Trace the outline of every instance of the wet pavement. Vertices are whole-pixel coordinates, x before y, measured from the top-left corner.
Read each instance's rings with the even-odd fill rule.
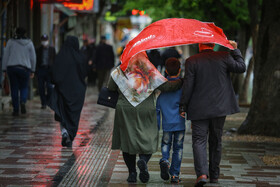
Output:
[[[79,131],[73,143],[73,149],[61,147],[61,138],[59,124],[53,120],[53,112],[49,109],[42,110],[40,107],[39,97],[27,103],[27,114],[16,117],[11,116],[11,108],[0,113],[0,186],[94,186],[145,186],[140,182],[139,177],[136,184],[128,184],[126,180],[128,176],[128,172],[124,162],[120,151],[113,151],[110,149],[113,125],[114,110],[96,104],[97,96],[97,91],[91,87],[87,92],[87,95],[80,122]],[[272,166],[267,166],[261,161],[261,156],[268,155],[280,155],[280,144],[274,143],[235,142],[227,140],[223,142],[223,152],[221,164],[221,176],[219,180],[219,184],[212,184],[208,183],[204,186],[237,186],[241,187],[254,186],[280,186],[280,167]],[[167,181],[163,181],[160,177],[159,167],[160,151],[153,155],[148,165],[150,176],[150,180],[146,186],[194,186],[194,182],[196,177],[194,172],[191,142],[191,133],[187,132],[185,137],[183,159],[180,176],[182,180],[179,185],[172,185]],[[225,126],[225,130],[229,129],[242,121],[246,115],[247,110],[243,110],[241,113],[228,117]]]

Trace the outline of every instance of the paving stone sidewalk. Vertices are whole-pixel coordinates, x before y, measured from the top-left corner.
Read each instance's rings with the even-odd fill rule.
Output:
[[[97,94],[97,90],[89,88],[87,92],[87,96],[81,116],[79,130],[73,144],[73,149],[61,148],[61,137],[59,123],[53,120],[54,113],[49,108],[44,110],[40,109],[41,105],[38,97],[31,101],[27,101],[27,114],[16,117],[11,116],[12,111],[11,107],[0,113],[0,186],[56,186],[59,184],[70,184],[66,180],[68,176],[73,177],[71,171],[75,170],[77,175],[82,175],[82,179],[76,177],[74,180],[82,183],[87,175],[83,173],[82,167],[90,166],[95,163],[83,162],[89,159],[85,155],[89,155],[96,158],[96,155],[109,154],[108,153],[111,133],[112,129],[102,128],[102,133],[100,133],[101,126],[103,127],[109,114],[107,108],[96,104]],[[96,171],[102,171],[103,164],[94,167]],[[102,149],[105,145],[108,150]],[[98,162],[103,160],[98,158]],[[78,187],[83,185],[74,185]],[[103,136],[105,132],[106,136]]]
[[[260,157],[266,155],[280,155],[280,143],[263,143],[241,142],[223,141],[223,152],[221,164],[221,175],[219,180],[219,184],[212,184],[208,183],[204,186],[218,186],[222,187],[226,186],[251,187],[255,187],[280,186],[280,167],[270,166],[266,166],[263,162]],[[186,133],[184,144],[183,160],[182,163],[180,176],[182,180],[178,186],[194,186],[196,176],[194,171],[193,160],[191,141],[191,133]],[[108,183],[109,186],[132,186],[126,182],[128,176],[128,172],[122,157],[121,153],[120,153],[116,164],[113,170],[113,174]],[[160,177],[159,161],[162,153],[158,152],[153,155],[148,165],[151,178],[149,182],[146,186],[172,186],[169,181],[163,181]],[[227,118],[225,126],[225,132],[239,124],[245,119],[248,109],[242,109],[241,113],[229,116]],[[139,177],[136,186],[141,185]]]
[[[62,148],[60,135],[59,124],[53,120],[53,113],[50,109],[44,110],[40,110],[40,103],[38,97],[27,104],[28,114],[15,118],[11,116],[11,111],[7,111],[0,113],[0,186],[93,186],[173,186],[168,181],[164,181],[160,178],[159,165],[158,163],[161,156],[160,151],[153,155],[148,165],[151,178],[148,184],[142,184],[138,178],[137,184],[128,184],[126,181],[128,173],[120,151],[112,151],[110,148],[113,128],[114,110],[96,104],[97,90],[90,88],[87,93],[85,104],[82,113],[79,130],[72,149]],[[280,186],[280,167],[266,166],[259,157],[266,155],[280,155],[280,146],[276,143],[258,143],[223,141],[223,153],[221,165],[221,177],[218,184],[208,184],[205,186],[237,186],[241,187],[254,186]],[[196,177],[194,172],[190,133],[186,133],[184,145],[183,161],[180,175],[182,182],[178,186],[194,186],[194,181]],[[236,127],[246,116],[247,110],[242,110],[242,112],[228,117],[225,126],[225,130],[228,130],[232,127]]]

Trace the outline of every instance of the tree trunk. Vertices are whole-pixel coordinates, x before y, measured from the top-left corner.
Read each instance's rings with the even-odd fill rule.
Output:
[[[238,34],[237,43],[238,41],[238,47],[241,52],[243,57],[245,56],[246,51],[250,37],[250,27],[246,25],[243,25],[241,29],[239,29]],[[244,75],[242,74],[232,74],[232,82],[234,90],[236,95],[240,95],[242,92],[242,84],[244,79]]]
[[[280,43],[280,39],[279,35],[280,31],[280,23],[279,19],[280,15],[280,0],[270,0],[268,1],[263,1],[261,22],[260,24],[259,31],[254,70],[254,75],[253,96],[250,110],[246,119],[237,131],[241,134],[253,134],[273,136],[280,137],[279,128],[280,130],[280,65],[279,61],[280,57],[279,49]]]
[[[245,77],[244,80],[240,94],[239,101],[240,104],[246,104],[250,103],[248,101],[248,91],[250,79],[250,76],[253,71],[254,59],[254,58],[253,56],[250,60],[249,64],[247,68],[247,72]]]
[[[248,89],[250,78],[250,76],[253,70],[255,60],[256,52],[257,37],[258,33],[259,19],[259,10],[260,6],[259,5],[258,0],[248,0],[248,6],[250,18],[251,21],[250,24],[251,35],[252,39],[253,55],[252,59],[251,59],[247,68],[247,72],[244,80],[240,94],[239,101],[239,103],[242,103],[247,104],[248,102]]]

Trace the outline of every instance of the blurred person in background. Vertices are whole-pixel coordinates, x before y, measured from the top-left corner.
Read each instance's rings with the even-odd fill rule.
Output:
[[[72,143],[77,133],[79,124],[80,116],[84,102],[86,89],[86,84],[85,79],[88,73],[87,64],[86,60],[82,54],[79,49],[79,45],[78,38],[74,36],[67,36],[66,40],[61,48],[61,49],[55,59],[55,61],[52,67],[52,82],[55,86],[52,92],[49,103],[50,108],[54,110],[55,114],[55,120],[60,122],[61,131],[62,135],[62,140],[61,144],[65,147],[72,147]]]
[[[163,61],[161,57],[160,53],[158,49],[151,49],[153,50],[149,50],[147,53],[149,59],[156,68],[161,72],[161,67],[164,62]]]
[[[41,109],[45,109],[47,104],[47,98],[49,98],[52,86],[50,82],[50,71],[51,67],[54,62],[56,53],[55,48],[49,45],[49,42],[48,35],[44,34],[41,37],[41,43],[40,47],[36,49],[36,55],[37,59],[36,68],[36,74],[38,81],[38,86],[41,103]]]
[[[8,76],[10,82],[12,103],[13,107],[13,111],[12,116],[19,116],[19,108],[21,109],[21,113],[24,114],[26,113],[26,106],[25,106],[28,96],[28,86],[29,78],[33,78],[35,70],[36,62],[36,55],[34,46],[32,41],[26,37],[26,30],[23,28],[17,28],[14,37],[8,41],[5,49],[3,58],[2,71],[4,72],[4,76]]]
[[[88,85],[90,85],[95,86],[96,78],[96,70],[94,66],[93,61],[95,53],[96,45],[95,47],[95,42],[89,43],[89,41],[88,39],[84,39],[83,41],[83,45],[80,50],[84,55],[88,64]]]
[[[111,69],[114,67],[115,59],[114,51],[112,46],[106,43],[106,37],[104,36],[102,36],[99,44],[96,49],[94,58],[93,62],[97,72],[98,90],[100,91],[103,86],[104,83],[107,83],[109,78]]]

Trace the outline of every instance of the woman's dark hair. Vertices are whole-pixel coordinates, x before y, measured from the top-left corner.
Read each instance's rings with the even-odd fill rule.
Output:
[[[178,59],[174,57],[170,57],[172,58],[168,58],[165,63],[165,67],[167,72],[169,76],[174,76],[178,74],[180,67],[180,63]]]

